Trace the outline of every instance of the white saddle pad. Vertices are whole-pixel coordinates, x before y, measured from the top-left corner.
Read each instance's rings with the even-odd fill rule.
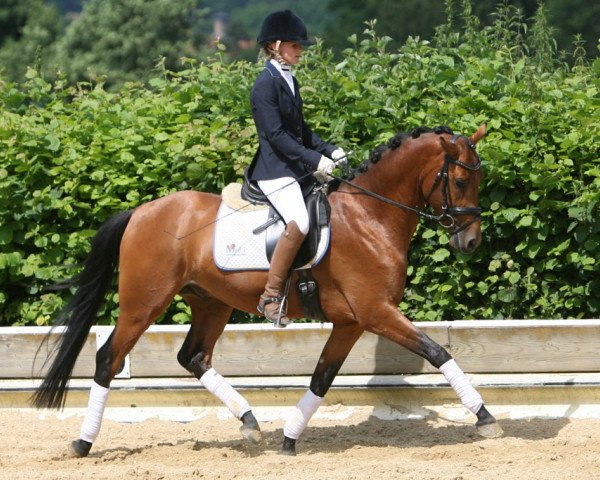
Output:
[[[266,253],[265,239],[268,231],[270,236],[276,232],[279,236],[286,226],[280,221],[259,233],[254,235],[253,230],[265,224],[268,220],[269,208],[244,212],[244,208],[237,211],[222,201],[217,214],[214,233],[213,252],[214,260],[218,268],[229,271],[244,270],[269,270],[269,263]],[[322,227],[320,241],[315,257],[300,269],[309,268],[318,264],[326,253],[329,245],[330,237],[329,227]]]

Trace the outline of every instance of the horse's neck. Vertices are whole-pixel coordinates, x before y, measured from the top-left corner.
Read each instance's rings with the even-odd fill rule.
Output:
[[[424,167],[423,156],[420,149],[403,145],[397,150],[390,150],[384,153],[380,161],[373,165],[362,175],[356,178],[356,183],[386,198],[398,203],[412,207],[422,207],[423,200],[421,192],[421,177]],[[395,209],[399,211],[405,211],[399,208]]]
[[[423,209],[423,200],[420,192],[421,184],[421,174],[424,166],[419,157],[419,149],[399,147],[403,150],[392,150],[385,152],[377,163],[370,165],[366,172],[355,178],[354,183],[385,198],[409,207]],[[365,194],[355,195],[356,191],[350,187],[343,189],[349,194],[345,201],[352,204],[350,215],[359,215],[364,219],[368,218],[370,222],[377,222],[385,231],[387,238],[401,246],[407,247],[418,222],[418,218],[414,213],[397,206],[393,206]]]

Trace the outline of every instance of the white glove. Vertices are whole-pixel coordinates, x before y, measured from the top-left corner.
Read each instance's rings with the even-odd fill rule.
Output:
[[[332,152],[331,157],[336,163],[338,165],[342,165],[347,164],[347,155],[343,149],[342,148],[338,148]]]
[[[314,175],[318,180],[322,182],[326,181],[328,175],[332,172],[335,167],[335,163],[329,158],[323,155],[322,155],[318,165],[317,169],[314,173]]]

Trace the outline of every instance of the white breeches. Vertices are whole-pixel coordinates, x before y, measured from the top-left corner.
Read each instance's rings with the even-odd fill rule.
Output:
[[[260,188],[282,217],[286,224],[295,221],[300,231],[306,235],[309,230],[309,219],[301,188],[297,181],[291,177],[284,177],[271,180],[261,180],[257,182]]]

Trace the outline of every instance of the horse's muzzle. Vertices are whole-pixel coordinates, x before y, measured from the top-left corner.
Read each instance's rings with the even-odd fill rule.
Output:
[[[481,233],[479,223],[474,222],[467,228],[463,229],[450,237],[449,243],[451,247],[463,253],[469,254],[474,252],[481,244]]]

